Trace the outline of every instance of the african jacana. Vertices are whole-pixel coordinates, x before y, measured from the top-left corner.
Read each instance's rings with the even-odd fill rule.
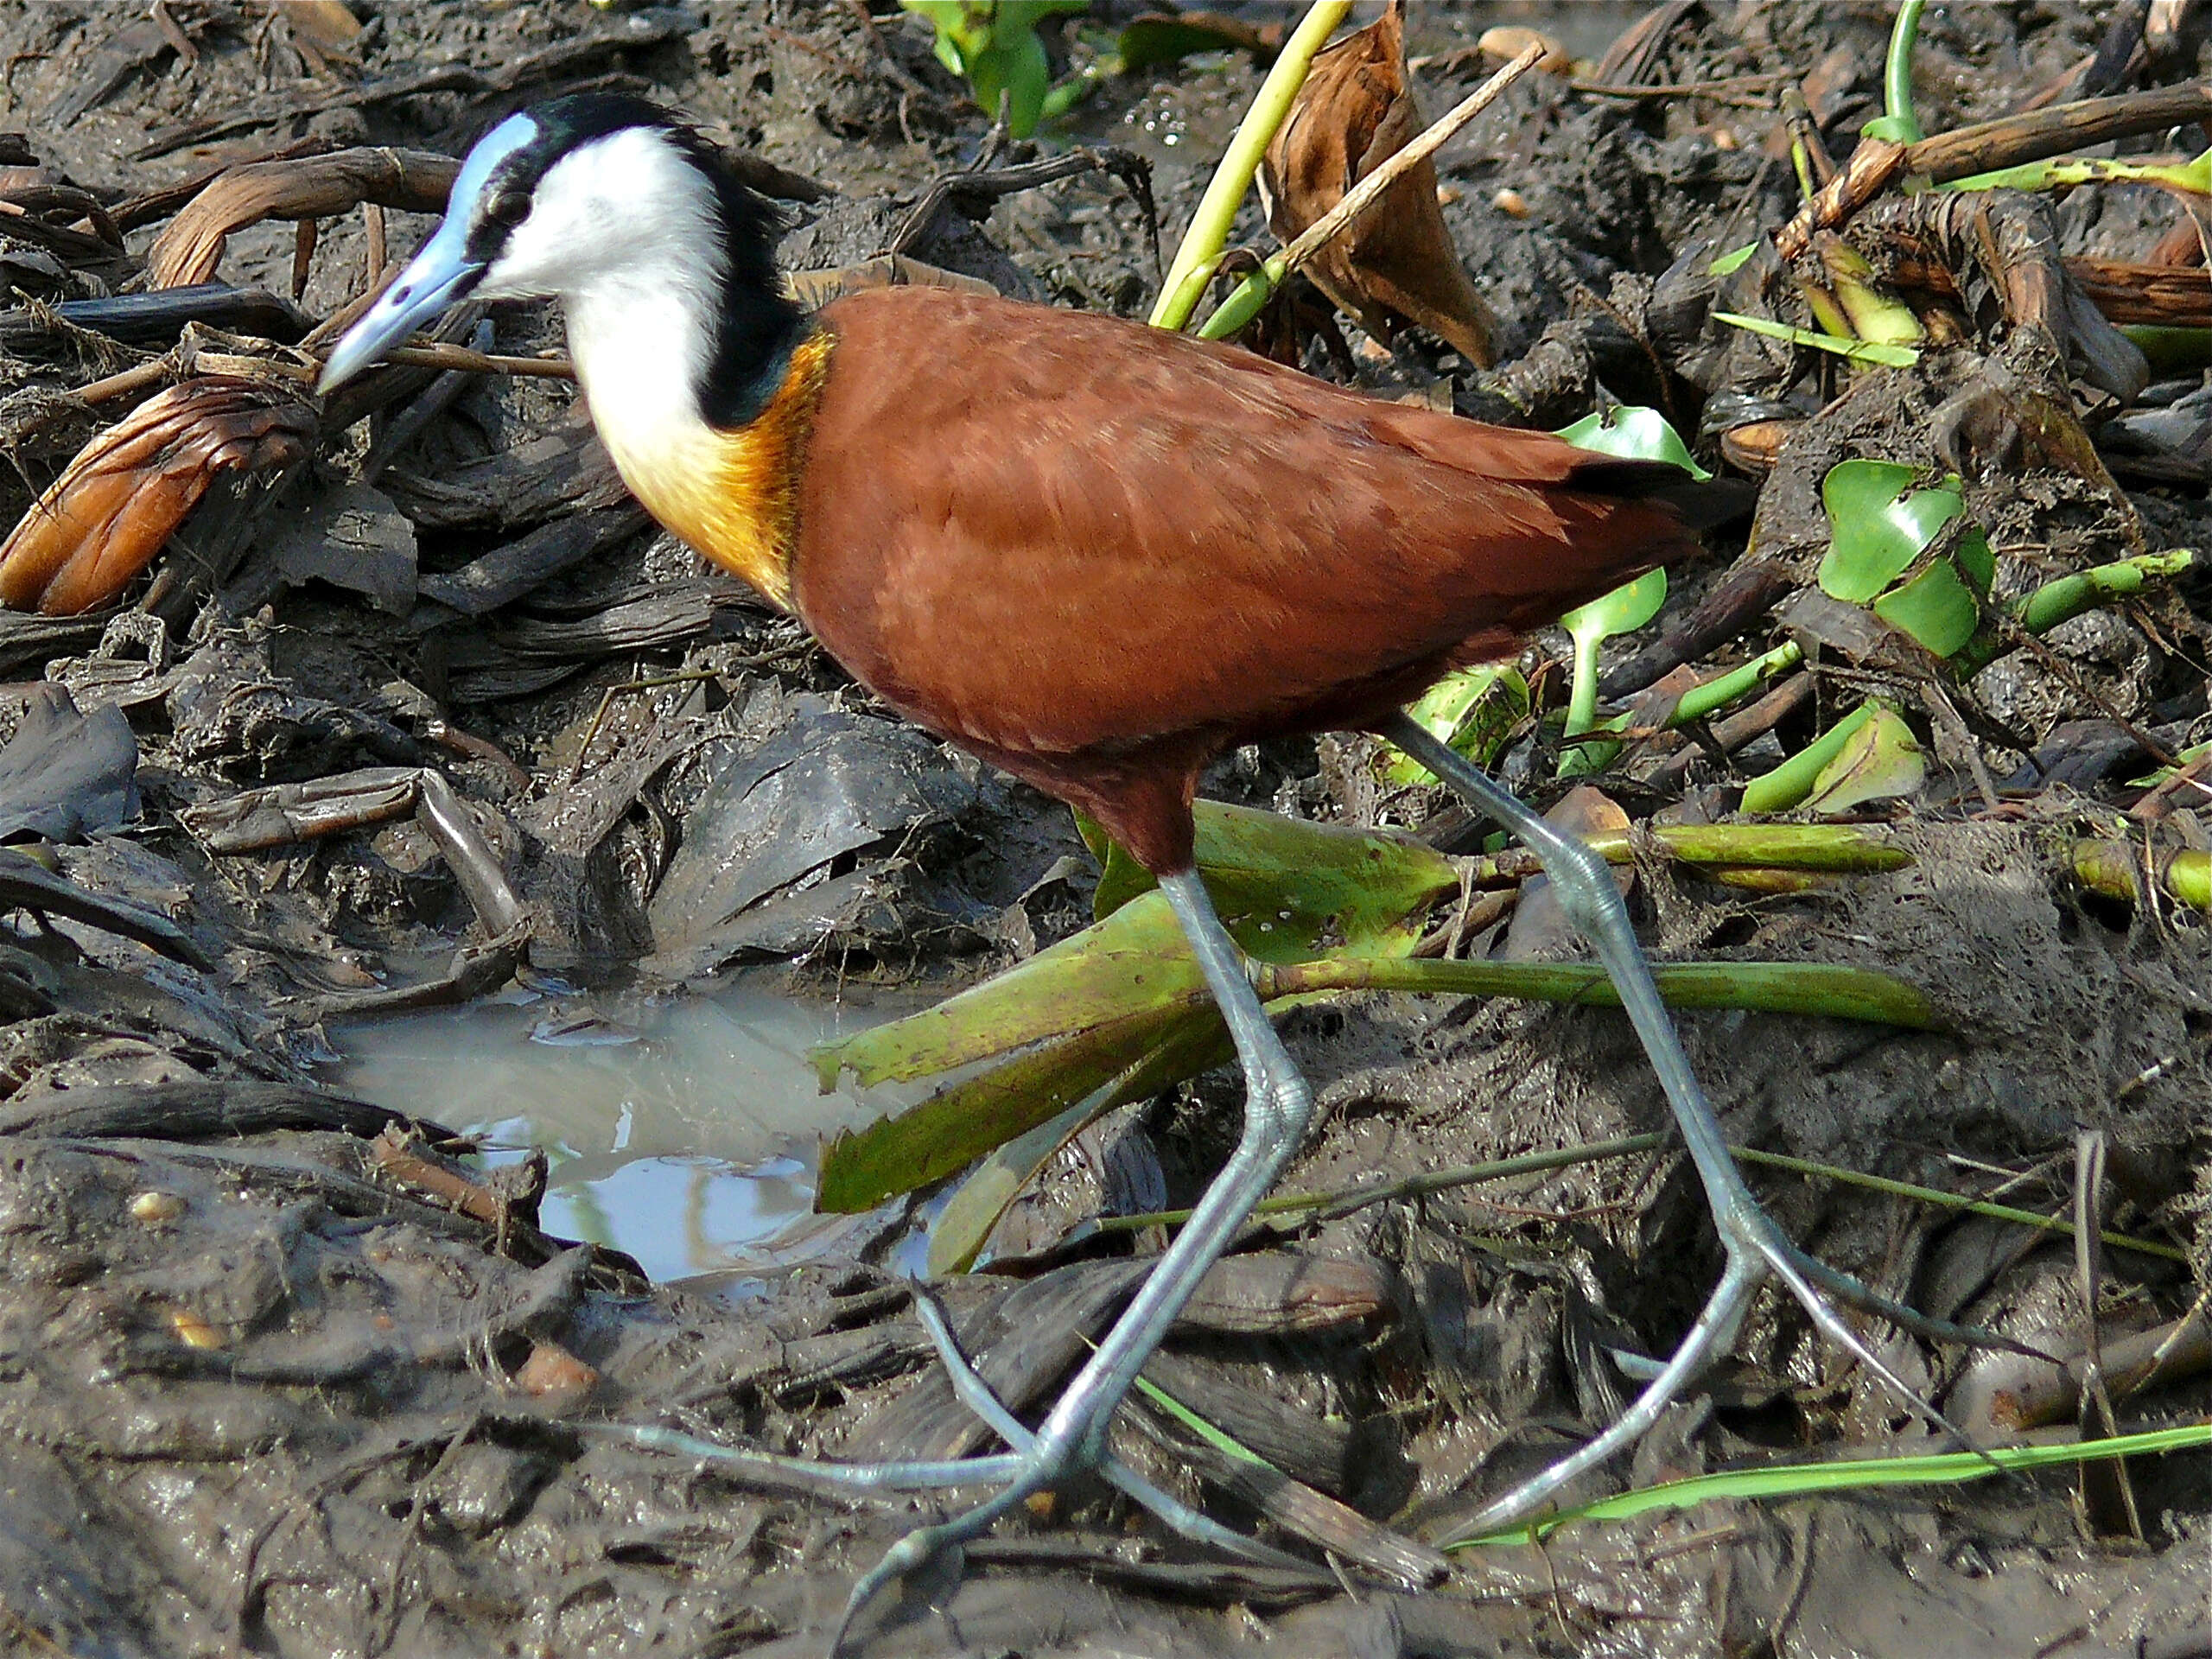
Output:
[[[1843,1324],[1816,1285],[1929,1334],[1953,1334],[1819,1265],[1785,1239],[1743,1183],[1663,1008],[1607,868],[1402,715],[1402,704],[1451,667],[1507,653],[1527,631],[1694,546],[1681,473],[1356,395],[1247,354],[1108,318],[919,289],[861,293],[808,316],[782,297],[772,259],[773,212],[732,180],[711,144],[659,108],[626,98],[581,95],[507,117],[475,144],[457,176],[445,219],[386,295],[335,346],[322,380],[334,386],[461,299],[558,296],[591,416],[631,489],[663,524],[802,620],[843,665],[901,715],[1098,818],[1160,880],[1229,1025],[1249,1087],[1237,1149],[1123,1315],[1033,1434],[984,1395],[947,1338],[939,1344],[959,1386],[1011,1450],[957,1463],[855,1467],[855,1482],[915,1489],[1004,1481],[981,1508],[906,1539],[855,1592],[855,1608],[889,1576],[968,1536],[1077,1466],[1093,1466],[1188,1529],[1224,1537],[1106,1454],[1107,1421],[1198,1281],[1301,1142],[1311,1101],[1192,866],[1192,796],[1201,767],[1230,747],[1281,734],[1357,728],[1385,734],[1536,849],[1571,915],[1594,944],[1656,1067],[1710,1198],[1727,1265],[1699,1320],[1618,1424],[1491,1505],[1488,1522],[1525,1516],[1565,1481],[1636,1439],[1733,1332],[1753,1292],[1770,1273],[1785,1281],[1823,1329],[1909,1398],[1907,1389]]]

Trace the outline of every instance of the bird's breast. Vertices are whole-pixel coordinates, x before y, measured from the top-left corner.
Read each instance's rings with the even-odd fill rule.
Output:
[[[601,435],[629,489],[657,520],[714,563],[744,579],[778,607],[792,610],[791,563],[797,524],[798,483],[834,342],[827,333],[816,333],[794,347],[783,381],[759,416],[741,428],[716,428],[698,416],[696,396],[653,406],[626,396],[624,379],[657,366],[666,375],[681,373],[675,365],[625,365],[617,378],[585,372],[585,387]],[[601,381],[614,380],[602,397]]]

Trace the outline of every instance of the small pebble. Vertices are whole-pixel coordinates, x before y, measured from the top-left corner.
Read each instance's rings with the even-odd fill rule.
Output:
[[[175,1309],[169,1313],[172,1327],[180,1339],[189,1347],[203,1350],[219,1349],[226,1344],[221,1332],[195,1313],[187,1309]]]
[[[164,1224],[175,1220],[185,1211],[186,1205],[182,1198],[173,1193],[155,1190],[147,1190],[136,1194],[129,1203],[129,1212],[134,1219],[150,1224]]]
[[[1545,54],[1535,67],[1549,73],[1565,73],[1573,67],[1573,58],[1556,40],[1534,29],[1517,25],[1506,25],[1490,28],[1478,39],[1478,48],[1487,56],[1504,63],[1517,58],[1531,46],[1540,46]]]
[[[1497,210],[1517,219],[1528,218],[1531,211],[1524,197],[1516,190],[1510,187],[1502,187],[1493,195],[1491,204]]]

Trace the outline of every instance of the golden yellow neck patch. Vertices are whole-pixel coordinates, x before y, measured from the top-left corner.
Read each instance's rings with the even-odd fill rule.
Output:
[[[601,434],[627,486],[655,518],[711,561],[744,579],[781,610],[791,612],[791,558],[796,530],[798,476],[835,342],[828,333],[817,331],[794,347],[784,380],[760,414],[744,427],[727,430],[697,421],[644,431],[612,429],[601,424]]]

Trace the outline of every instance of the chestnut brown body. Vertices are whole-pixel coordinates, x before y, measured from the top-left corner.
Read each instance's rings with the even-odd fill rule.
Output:
[[[906,716],[1095,816],[1154,872],[1190,867],[1190,801],[1199,770],[1225,748],[1274,734],[1370,727],[1452,667],[1509,654],[1529,630],[1697,545],[1675,511],[1654,495],[1684,481],[1671,466],[1609,459],[1545,435],[1494,428],[1344,391],[1244,353],[1107,318],[977,296],[896,288],[842,299],[820,314],[834,343],[804,454],[789,564],[795,608],[835,658]]]

